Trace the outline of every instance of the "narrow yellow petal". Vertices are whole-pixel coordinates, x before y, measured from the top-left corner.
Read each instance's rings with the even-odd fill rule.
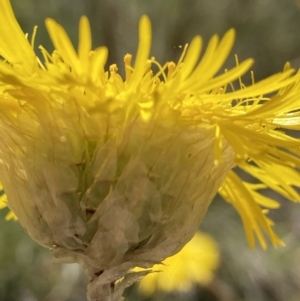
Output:
[[[188,48],[186,55],[184,59],[184,62],[182,70],[182,79],[184,79],[190,75],[190,74],[193,70],[199,58],[202,46],[202,39],[199,35],[192,40],[192,41],[189,47]]]
[[[129,82],[131,88],[135,88],[144,75],[145,69],[145,65],[148,59],[150,53],[151,41],[151,24],[149,18],[145,15],[143,15],[140,20],[139,29],[139,44],[135,61],[134,67],[134,71]]]
[[[296,78],[289,78],[290,76],[293,72],[293,70],[289,70],[282,73],[275,74],[265,79],[258,82],[253,85],[248,87],[245,89],[241,89],[233,92],[227,93],[222,96],[223,101],[227,101],[229,100],[243,98],[247,98],[259,95],[267,94],[276,91],[281,88],[286,86],[290,83],[294,82]],[[251,107],[255,109],[255,106]]]
[[[219,192],[223,198],[232,204],[238,212],[242,219],[250,248],[254,248],[255,242],[253,233],[255,233],[262,247],[265,249],[267,245],[264,237],[262,234],[261,230],[264,230],[271,240],[274,246],[279,245],[283,245],[281,241],[272,230],[270,224],[258,204],[253,197],[249,188],[233,171],[230,171],[226,179]]]
[[[9,0],[0,0],[0,18],[1,22],[0,41],[0,55],[4,57],[10,63],[17,66],[22,69],[25,73],[30,75],[37,66],[36,57],[34,53],[30,44],[26,38],[19,25],[15,18],[11,5]]]
[[[62,26],[61,26],[52,19],[47,18],[45,22],[48,32],[54,45],[56,49],[62,57],[65,62],[73,69],[74,69],[77,74],[81,74],[81,65],[79,59],[73,46],[67,34],[63,28]]]
[[[265,208],[276,209],[280,207],[280,203],[262,194],[257,192],[256,189],[257,186],[263,184],[257,184],[245,183],[244,181],[244,184],[252,195],[253,197],[259,205],[264,207]],[[268,186],[264,185],[263,185],[265,189]]]
[[[223,128],[235,133],[238,133],[254,140],[255,141],[263,143],[263,144],[268,143],[268,144],[277,146],[282,147],[298,147],[299,145],[299,141],[295,138],[288,136],[284,135],[284,136],[280,135],[280,132],[276,132],[276,134],[272,135],[266,135],[263,133],[246,128],[244,125],[239,125],[232,123],[231,123],[225,122],[227,123],[222,123]],[[237,141],[239,140],[238,136],[236,136]]]
[[[196,68],[194,72],[194,76],[195,75],[201,74],[204,75],[207,68],[208,70],[211,64],[211,63],[215,58],[214,54],[215,54],[217,47],[218,47],[219,39],[218,35],[213,35],[209,42],[204,54],[200,62]]]
[[[88,67],[89,54],[91,50],[92,44],[91,33],[89,21],[84,15],[80,20],[79,29],[79,34],[78,55],[81,62],[81,66],[87,69]]]
[[[227,83],[235,80],[238,78],[247,71],[248,71],[253,64],[253,59],[249,59],[244,61],[239,65],[227,72],[214,78],[207,82],[201,83],[200,81],[194,83],[194,86],[191,86],[190,89],[193,89],[200,93],[210,92],[213,89],[221,87]]]
[[[260,118],[269,119],[267,118],[272,118],[281,112],[286,112],[296,110],[298,110],[299,106],[298,102],[296,101],[300,98],[298,94],[290,95],[286,94],[282,94],[280,95],[276,95],[262,105],[261,106],[257,106],[257,108],[250,111],[245,114],[245,118],[249,117]],[[298,124],[299,126],[299,122],[298,120]]]
[[[227,59],[230,52],[233,46],[233,45],[235,38],[235,30],[233,29],[229,29],[231,30],[227,31],[219,43],[215,51],[214,58],[209,67],[210,68],[206,68],[205,72],[200,69],[196,71],[199,72],[204,73],[204,79],[208,79],[214,76],[220,69]]]
[[[106,63],[108,55],[108,49],[105,47],[100,47],[94,52],[91,59],[90,69],[90,75],[93,82],[94,80],[94,82],[99,78],[103,77],[104,75],[104,67]]]

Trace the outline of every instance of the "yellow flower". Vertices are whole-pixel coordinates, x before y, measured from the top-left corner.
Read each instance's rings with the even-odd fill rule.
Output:
[[[141,18],[139,30],[139,45],[133,65],[131,55],[124,56],[125,78],[120,77],[116,64],[105,70],[108,51],[104,46],[91,51],[91,37],[88,19],[81,17],[79,28],[79,43],[77,53],[63,28],[51,19],[46,19],[46,26],[56,50],[51,55],[40,45],[43,61],[39,60],[33,50],[35,31],[30,43],[18,25],[8,0],[0,0],[0,19],[5,26],[0,29],[0,56],[4,58],[0,63],[0,178],[7,196],[8,205],[32,238],[52,250],[53,255],[63,262],[81,262],[91,279],[88,289],[88,300],[106,300],[120,296],[125,286],[132,283],[147,272],[129,273],[134,266],[148,268],[179,251],[194,235],[212,200],[218,191],[227,201],[232,203],[241,215],[250,245],[254,246],[256,234],[262,246],[266,246],[262,231],[268,235],[274,245],[283,244],[271,229],[272,223],[265,215],[268,209],[279,207],[276,202],[260,194],[260,190],[270,187],[287,198],[298,202],[299,196],[295,188],[298,184],[299,151],[300,141],[287,133],[286,129],[299,130],[299,78],[288,65],[282,72],[245,88],[240,78],[254,63],[249,59],[220,75],[216,76],[231,50],[235,35],[234,30],[229,30],[221,40],[215,34],[198,64],[203,40],[195,36],[189,47],[185,47],[177,64],[171,62],[161,65],[150,57],[151,35],[150,21],[145,15]],[[259,180],[263,184],[251,184],[240,179],[232,169],[236,165]],[[240,80],[240,90],[230,91],[231,82]],[[155,73],[151,67],[155,65],[160,70]],[[113,289],[115,281],[124,277]]]
[[[144,295],[150,295],[157,291],[164,291],[168,292],[175,291],[186,291],[190,289],[193,283],[198,283],[206,286],[213,278],[213,272],[219,266],[220,256],[216,243],[210,235],[201,232],[197,232],[190,242],[187,243],[180,252],[164,260],[161,264],[153,266],[152,270],[153,272],[145,276],[140,282],[139,289]]]
[[[2,184],[0,182],[0,209],[6,208],[7,206],[7,197],[3,190]],[[8,212],[5,218],[6,220],[10,220],[12,219],[17,220],[17,218],[13,212],[11,211],[9,212]]]

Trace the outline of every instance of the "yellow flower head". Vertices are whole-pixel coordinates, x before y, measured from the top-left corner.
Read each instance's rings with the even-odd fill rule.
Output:
[[[164,260],[161,264],[152,266],[153,272],[145,276],[140,282],[139,289],[144,295],[150,295],[157,291],[163,291],[167,292],[178,291],[188,291],[191,287],[193,283],[198,283],[206,286],[213,278],[213,272],[219,266],[220,257],[216,242],[207,234],[201,232],[197,232],[190,242],[187,243],[180,252]]]
[[[133,63],[132,56],[127,54],[124,59],[125,78],[121,78],[116,65],[105,68],[108,51],[104,46],[91,51],[91,37],[88,19],[81,17],[79,28],[79,44],[77,52],[63,28],[51,19],[46,19],[46,26],[56,50],[51,54],[39,46],[44,59],[40,62],[33,50],[34,35],[29,42],[17,23],[8,0],[0,0],[0,20],[5,25],[0,31],[0,98],[0,178],[7,196],[8,205],[33,239],[52,250],[55,257],[65,262],[80,262],[92,279],[87,291],[90,300],[117,298],[125,287],[146,272],[134,273],[127,272],[136,266],[147,268],[180,250],[194,235],[211,201],[218,190],[226,200],[232,203],[241,215],[250,245],[254,247],[254,233],[262,245],[266,246],[262,228],[274,244],[283,244],[271,229],[272,222],[264,216],[266,211],[261,208],[276,208],[277,203],[260,194],[260,190],[269,187],[291,200],[298,201],[299,195],[294,187],[298,185],[299,149],[300,141],[286,133],[286,129],[299,130],[298,78],[288,66],[283,72],[247,87],[240,82],[240,90],[230,91],[230,84],[241,77],[253,65],[250,58],[223,74],[216,76],[230,52],[234,39],[234,31],[230,29],[220,41],[217,35],[212,37],[200,61],[202,38],[196,37],[184,51],[177,64],[171,62],[161,65],[149,56],[151,43],[151,28],[149,19],[145,16],[141,18],[139,30],[139,46]],[[242,181],[231,169],[236,165],[259,180],[263,184],[252,184]],[[123,280],[112,291],[113,283],[123,276]],[[151,70],[154,65],[159,68],[158,73]]]

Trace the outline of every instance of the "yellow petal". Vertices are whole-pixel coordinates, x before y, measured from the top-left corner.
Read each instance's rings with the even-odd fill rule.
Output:
[[[182,78],[183,80],[190,75],[190,74],[193,70],[199,58],[201,50],[202,44],[202,39],[199,35],[192,40],[192,41],[189,47],[188,48],[186,55],[184,59],[184,64],[182,70]]]
[[[36,61],[36,57],[34,53],[30,44],[26,38],[19,25],[15,18],[11,5],[9,0],[0,0],[0,18],[1,22],[0,39],[0,55],[4,57],[7,61],[15,66],[22,69],[26,74],[31,74],[37,65]]]
[[[62,57],[65,62],[78,74],[81,74],[81,66],[80,61],[72,44],[67,34],[63,28],[62,26],[61,26],[52,19],[47,18],[45,22],[48,32],[54,45],[56,49]]]
[[[151,44],[151,24],[149,18],[145,15],[143,15],[140,20],[139,27],[139,44],[135,61],[134,67],[134,71],[129,82],[131,88],[135,88],[140,80],[141,80],[144,74],[145,70],[145,65],[149,57],[150,50]]]
[[[88,21],[87,17],[83,16],[80,20],[79,30],[79,34],[78,55],[81,62],[81,66],[87,70],[84,71],[87,71],[89,58],[89,54],[91,50],[92,44],[91,34],[89,21]]]
[[[94,52],[91,59],[90,69],[90,75],[93,82],[94,82],[99,78],[104,77],[104,67],[107,60],[108,54],[108,49],[105,47],[100,47]]]
[[[238,212],[243,222],[248,242],[251,248],[254,248],[255,244],[255,240],[254,235],[255,233],[263,249],[266,249],[267,245],[264,237],[261,230],[264,230],[271,240],[274,246],[279,245],[283,245],[283,243],[276,235],[272,230],[270,224],[268,220],[263,213],[263,212],[253,197],[253,196],[249,190],[249,186],[245,185],[241,179],[231,170],[228,175],[219,192],[223,198],[232,204]]]

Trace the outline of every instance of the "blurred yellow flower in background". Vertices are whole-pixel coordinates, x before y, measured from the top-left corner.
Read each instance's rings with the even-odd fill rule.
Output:
[[[263,248],[267,245],[263,232],[267,234],[274,246],[284,244],[272,230],[273,223],[265,216],[269,209],[277,208],[280,204],[261,193],[268,187],[292,201],[300,201],[300,196],[295,187],[299,187],[300,141],[288,133],[289,128],[298,131],[300,127],[299,75],[287,64],[282,72],[256,83],[252,74],[252,85],[246,88],[241,79],[251,66],[254,60],[248,59],[222,74],[216,75],[226,60],[234,42],[235,32],[230,29],[221,40],[215,34],[201,57],[202,38],[198,36],[185,48],[177,63],[167,62],[162,65],[150,56],[151,38],[151,25],[147,15],[141,18],[139,29],[139,44],[135,60],[128,53],[124,58],[125,77],[120,76],[117,65],[111,65],[106,71],[107,48],[102,47],[92,50],[89,22],[85,16],[81,18],[79,26],[79,43],[77,52],[64,29],[52,19],[46,19],[46,26],[55,48],[52,54],[39,45],[43,61],[33,52],[36,31],[29,41],[17,23],[8,0],[0,0],[0,18],[5,26],[0,29],[0,54],[3,59],[0,63],[0,178],[7,197],[2,196],[2,207],[6,202],[32,238],[42,245],[51,249],[54,256],[63,262],[79,262],[91,279],[88,289],[88,300],[118,300],[126,287],[148,272],[131,272],[134,267],[149,268],[176,253],[194,236],[214,197],[218,192],[235,207],[242,219],[250,246],[254,248],[256,236]],[[233,169],[236,165],[261,183],[255,184],[242,180]],[[235,81],[239,83],[239,90],[232,89]]]
[[[158,291],[170,292],[175,291],[188,291],[195,284],[207,285],[211,282],[214,276],[214,272],[219,265],[220,261],[220,256],[217,244],[211,236],[202,232],[197,232],[190,242],[185,245],[181,251],[174,255],[165,259],[160,265],[154,265],[151,272],[142,279],[139,285],[139,290],[146,295],[150,295]]]
[[[3,209],[7,207],[7,197],[3,190],[2,184],[0,182],[0,209]],[[11,219],[17,220],[17,218],[13,212],[11,211],[9,211],[6,216],[5,219],[8,220],[13,220]]]

